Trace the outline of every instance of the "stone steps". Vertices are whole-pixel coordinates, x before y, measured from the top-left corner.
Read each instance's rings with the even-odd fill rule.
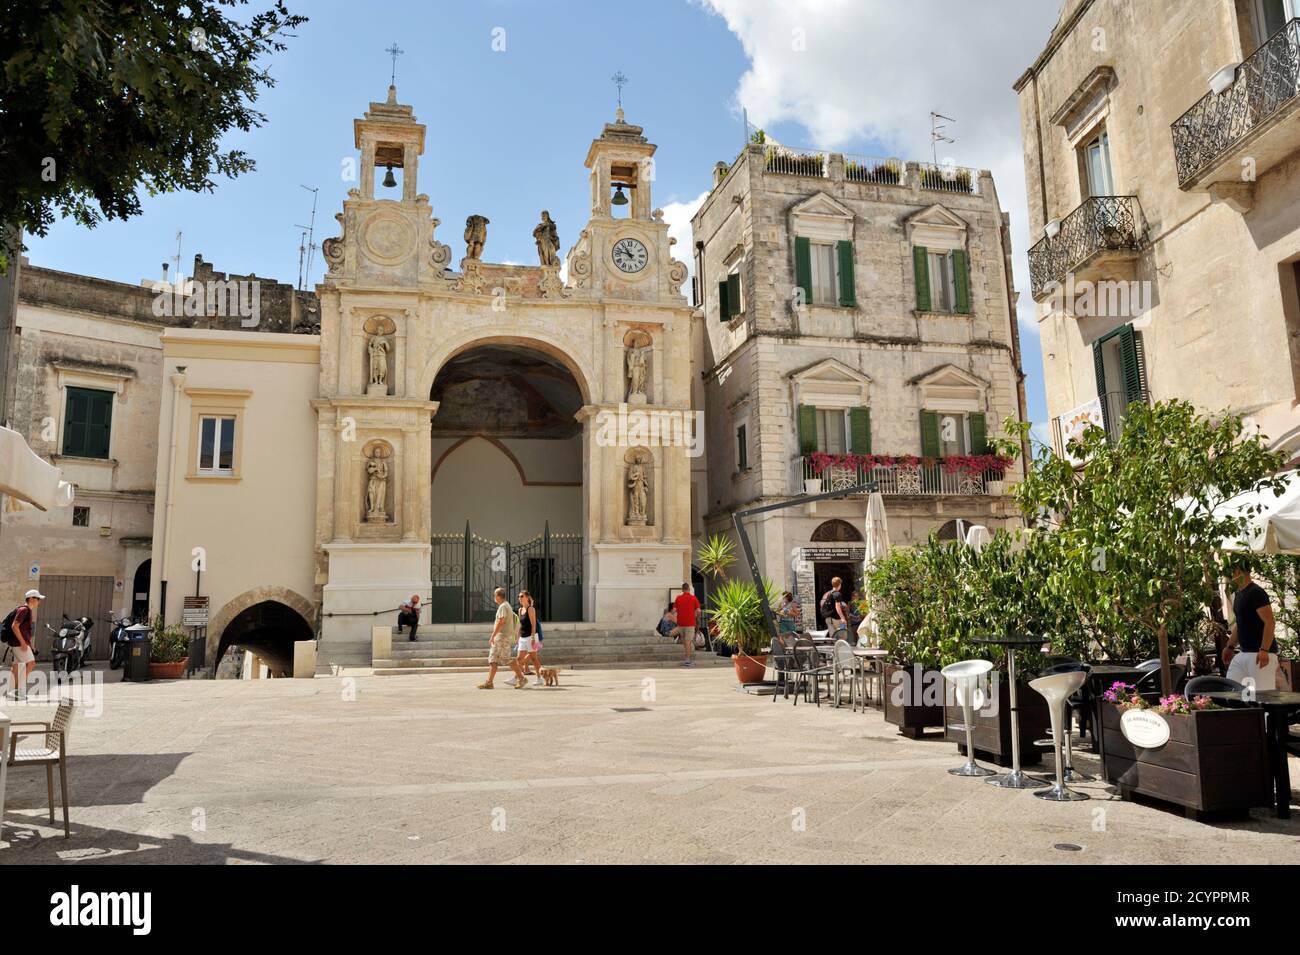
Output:
[[[377,661],[373,671],[375,676],[398,676],[444,674],[485,674],[488,669],[485,663],[473,664],[425,666],[386,666],[387,661]],[[671,661],[661,660],[628,660],[615,662],[556,665],[561,672],[562,683],[565,673],[587,670],[656,669],[680,668],[681,662],[679,658]],[[709,668],[721,666],[730,666],[730,660],[707,653],[696,654],[696,668]],[[498,670],[498,680],[508,681],[514,677],[507,667]],[[507,682],[500,682],[499,686],[507,686]],[[543,665],[551,665],[545,659]]]

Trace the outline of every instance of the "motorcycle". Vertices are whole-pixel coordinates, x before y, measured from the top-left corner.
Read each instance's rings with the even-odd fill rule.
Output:
[[[54,672],[69,674],[85,665],[89,658],[91,642],[89,635],[94,623],[86,616],[71,620],[64,614],[61,626],[57,631],[47,623],[46,628],[53,634],[52,643],[52,667]]]
[[[109,642],[110,646],[109,663],[110,669],[115,670],[122,668],[126,662],[130,639],[130,635],[126,630],[134,624],[132,618],[126,616],[115,620],[110,613],[108,617],[111,627]]]

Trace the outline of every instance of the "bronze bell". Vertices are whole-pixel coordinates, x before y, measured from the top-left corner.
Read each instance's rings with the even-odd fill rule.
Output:
[[[623,185],[619,183],[616,187],[616,192],[611,200],[611,204],[615,206],[622,206],[628,204],[628,199],[623,192]]]
[[[394,188],[396,185],[396,181],[392,171],[393,167],[389,164],[386,168],[386,174],[382,184],[385,188]]]

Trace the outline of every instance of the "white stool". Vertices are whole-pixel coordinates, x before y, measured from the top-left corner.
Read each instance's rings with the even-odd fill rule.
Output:
[[[941,672],[944,678],[954,686],[957,700],[962,707],[966,734],[966,747],[967,761],[963,766],[948,770],[949,774],[968,777],[982,777],[995,775],[996,771],[978,765],[975,760],[973,742],[973,710],[983,705],[983,694],[978,684],[993,669],[993,664],[985,660],[967,660],[948,665]]]
[[[1056,769],[1055,784],[1049,788],[1034,792],[1035,796],[1052,801],[1077,801],[1090,799],[1089,795],[1068,789],[1064,786],[1062,743],[1062,715],[1068,698],[1082,686],[1088,675],[1085,671],[1079,670],[1043,676],[1031,681],[1029,685],[1046,699],[1050,713]]]

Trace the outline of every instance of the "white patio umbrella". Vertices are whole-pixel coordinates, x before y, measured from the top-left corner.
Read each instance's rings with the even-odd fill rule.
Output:
[[[978,553],[991,539],[991,535],[987,527],[983,525],[972,525],[969,529],[966,535],[965,540],[966,545]]]
[[[19,433],[0,426],[0,493],[44,511],[54,507],[66,507],[73,502],[75,491],[73,485],[63,480],[61,470],[49,464],[33,452]]]
[[[874,491],[868,497],[864,530],[865,539],[864,572],[864,593],[867,592],[865,576],[873,564],[887,555],[890,549],[889,536],[885,506],[880,492]],[[858,629],[860,642],[864,637],[869,644],[877,644],[880,636],[875,610],[869,609]]]

